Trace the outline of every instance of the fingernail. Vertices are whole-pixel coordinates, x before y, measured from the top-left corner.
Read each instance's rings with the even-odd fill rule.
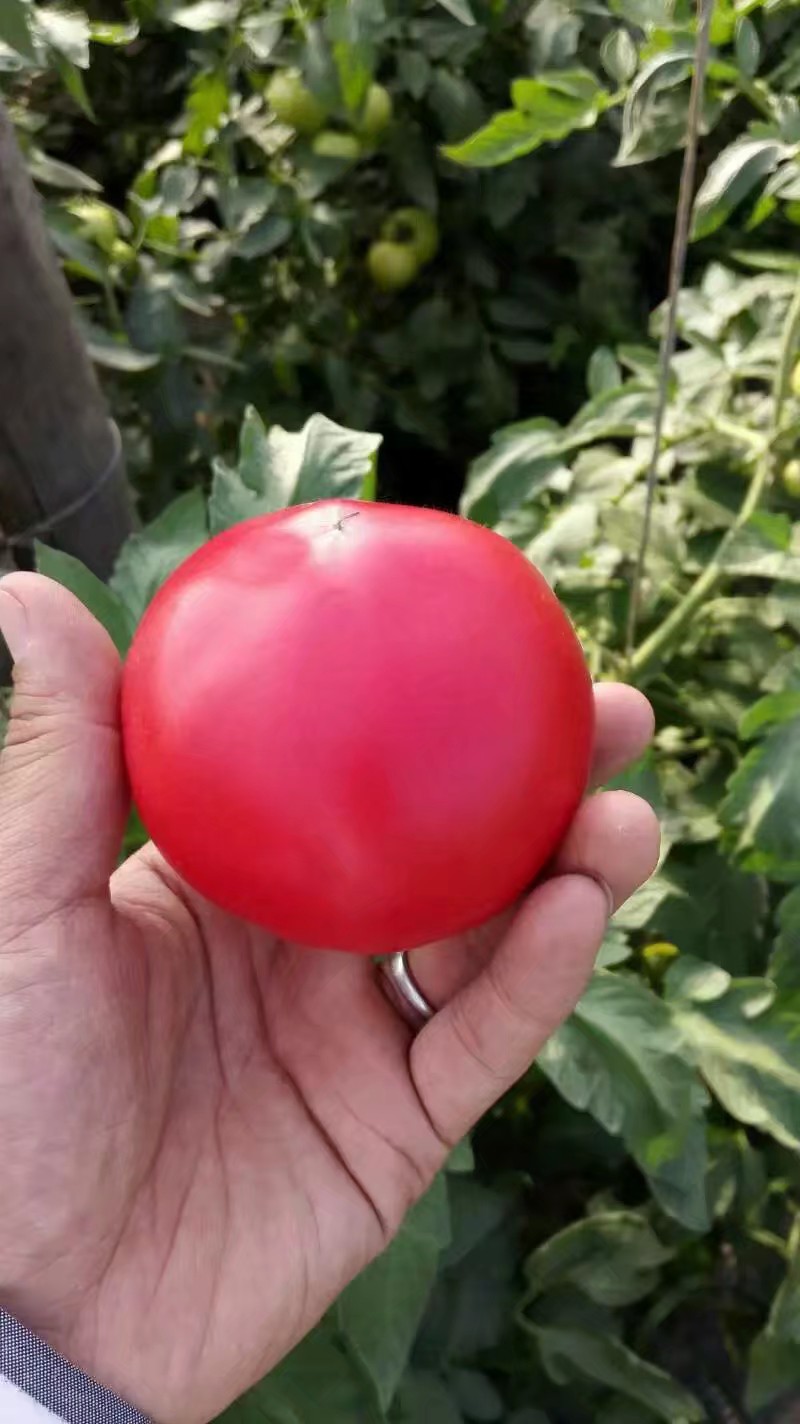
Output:
[[[0,586],[0,633],[5,641],[12,659],[17,662],[24,654],[28,646],[29,634],[26,610],[20,600]]]

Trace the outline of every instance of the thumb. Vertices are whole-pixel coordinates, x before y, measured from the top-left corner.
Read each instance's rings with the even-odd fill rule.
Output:
[[[0,922],[6,928],[23,929],[64,907],[106,893],[119,850],[128,802],[119,729],[120,660],[107,633],[71,593],[53,581],[32,573],[16,573],[0,580],[0,629],[14,661],[14,691],[5,746],[0,757]]]

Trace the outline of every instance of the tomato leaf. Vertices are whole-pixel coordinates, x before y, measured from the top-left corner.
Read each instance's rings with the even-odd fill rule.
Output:
[[[378,435],[347,430],[321,415],[312,416],[300,432],[289,432],[276,425],[268,431],[254,409],[250,408],[246,414],[241,433],[238,464],[234,469],[216,460],[209,509],[211,531],[215,533],[245,519],[292,505],[329,497],[362,498],[374,487],[374,459],[382,438]]]
[[[748,1408],[759,1415],[779,1398],[786,1398],[795,1393],[800,1383],[800,1230],[796,1223],[790,1238],[786,1274],[773,1300],[766,1324],[753,1343],[750,1354],[746,1396]]]
[[[135,625],[141,618],[149,602],[170,573],[208,539],[208,529],[205,500],[200,489],[194,489],[180,496],[143,530],[130,536],[120,552],[109,585],[123,602]]]
[[[600,1211],[557,1232],[528,1256],[524,1268],[527,1289],[526,1300],[528,1304],[542,1293],[569,1285],[576,1287],[599,1304],[612,1307],[630,1304],[651,1292],[659,1280],[659,1268],[673,1256],[674,1252],[662,1244],[643,1215],[633,1211]]]
[[[706,1229],[707,1215],[703,1178],[706,1153],[703,1124],[704,1093],[692,1065],[685,1060],[680,1033],[669,1008],[642,983],[605,971],[597,971],[573,1015],[544,1047],[537,1063],[572,1106],[590,1112],[610,1134],[620,1136],[648,1179],[663,1209],[694,1230]]]
[[[104,627],[121,655],[126,654],[133,632],[133,622],[124,604],[115,591],[102,582],[79,560],[73,556],[37,541],[35,548],[37,568],[39,572],[61,584],[72,592]]]
[[[381,1406],[388,1409],[404,1371],[417,1330],[435,1278],[440,1254],[450,1240],[450,1223],[445,1175],[440,1175],[429,1190],[410,1211],[394,1241],[345,1291],[335,1306],[336,1317],[347,1340],[374,1383]]]
[[[800,992],[776,992],[770,981],[756,979],[735,981],[727,987],[719,980],[722,991],[710,998],[705,986],[709,973],[720,973],[706,964],[698,981],[687,979],[687,967],[682,956],[675,969],[670,969],[666,977],[667,991],[671,994],[676,1023],[706,1083],[728,1112],[740,1123],[767,1133],[796,1152],[800,1147]]]
[[[18,54],[31,61],[36,60],[36,50],[31,29],[31,8],[26,0],[0,0],[0,39]]]
[[[536,1346],[544,1369],[556,1385],[565,1386],[577,1378],[600,1384],[631,1400],[668,1424],[703,1420],[704,1414],[694,1397],[668,1375],[627,1348],[622,1341],[608,1334],[595,1334],[585,1330],[527,1322],[524,1327]]]
[[[782,158],[786,157],[790,151],[787,146],[776,139],[744,137],[729,145],[712,163],[695,198],[691,234],[694,241],[707,236],[723,225],[735,207],[746,198],[756,184],[771,173]]]
[[[613,99],[587,70],[571,70],[542,75],[538,79],[517,79],[512,86],[513,109],[495,114],[488,124],[460,143],[443,146],[443,153],[453,161],[468,167],[495,167],[531,152],[543,143],[562,139],[574,131],[591,128]]]
[[[728,784],[728,792],[720,812],[723,824],[737,833],[736,848],[745,868],[765,873],[778,880],[794,880],[800,873],[800,713],[797,706],[797,693],[772,695],[750,712],[748,721],[752,732],[765,731],[759,742],[741,761]]]
[[[437,0],[438,3],[455,18],[465,25],[472,26],[476,24],[476,20],[472,8],[470,0]]]

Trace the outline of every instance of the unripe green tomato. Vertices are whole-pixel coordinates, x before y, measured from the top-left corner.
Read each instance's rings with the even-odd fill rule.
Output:
[[[800,497],[800,459],[796,459],[789,460],[783,468],[781,477],[783,486],[786,492],[791,496],[795,498]]]
[[[796,362],[793,368],[790,380],[791,389],[792,393],[795,397],[800,398],[800,360]]]
[[[357,137],[331,129],[324,129],[314,138],[312,146],[314,153],[322,157],[347,161],[354,161],[362,155],[362,147]]]
[[[381,290],[387,292],[400,291],[409,285],[417,275],[419,268],[419,257],[410,245],[381,239],[370,246],[367,257],[367,264],[370,275],[375,285]]]
[[[382,84],[372,83],[368,89],[356,127],[364,137],[374,140],[380,137],[393,118],[393,101],[389,92]]]
[[[435,257],[439,244],[439,229],[435,218],[426,210],[416,207],[404,207],[390,214],[382,229],[382,236],[391,241],[404,243],[414,249],[420,266],[426,264]]]
[[[302,134],[309,135],[316,133],[322,126],[326,118],[325,108],[307,87],[297,70],[279,70],[273,76],[266,88],[266,99],[279,121],[292,127]]]

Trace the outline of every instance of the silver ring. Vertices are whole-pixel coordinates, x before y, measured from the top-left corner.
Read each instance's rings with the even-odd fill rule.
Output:
[[[397,951],[380,962],[379,971],[382,977],[384,990],[389,1000],[404,1019],[415,1031],[419,1031],[433,1016],[435,1011],[420,989],[410,969],[406,951]]]

